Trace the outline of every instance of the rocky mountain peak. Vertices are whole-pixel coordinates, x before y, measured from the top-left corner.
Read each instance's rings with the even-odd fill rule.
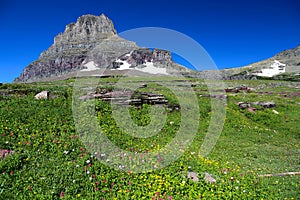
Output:
[[[76,22],[71,23],[67,25],[64,32],[57,35],[54,39],[54,43],[48,50],[43,52],[40,56],[40,59],[46,58],[50,56],[51,57],[57,57],[57,53],[64,51],[69,54],[75,53],[76,54],[81,51],[85,52],[88,49],[95,47],[98,42],[102,40],[117,34],[112,21],[105,15],[103,14],[99,16],[92,15],[88,14],[89,15],[84,15],[78,18]],[[75,48],[77,50],[74,52]]]
[[[91,70],[90,65],[93,69],[102,68],[111,68],[124,64],[123,69],[126,63],[122,63],[114,62],[121,56],[133,52],[128,61],[127,61],[129,66],[143,68],[147,67],[153,70],[158,70],[162,71],[162,68],[168,68],[168,71],[187,70],[183,67],[175,64],[172,60],[171,53],[164,50],[155,49],[154,51],[147,49],[142,49],[137,46],[135,42],[126,40],[118,36],[113,23],[104,13],[98,16],[88,14],[78,18],[76,22],[71,23],[66,26],[64,32],[60,33],[54,38],[54,42],[48,49],[41,53],[39,59],[33,62],[27,66],[19,77],[15,79],[15,82],[30,82],[62,79],[76,76],[76,72],[83,70],[87,71]],[[92,66],[91,63],[95,64]]]
[[[116,31],[112,22],[106,15],[103,14],[99,16],[89,15],[84,15],[78,18],[77,22],[75,23],[70,23],[70,24],[66,26],[65,31],[56,36],[54,40],[54,44],[62,42],[74,42],[83,41],[88,40],[86,41],[101,39],[102,39],[108,36],[106,35],[115,35]]]
[[[133,42],[122,39],[118,36],[113,23],[104,13],[98,16],[88,14],[80,17],[76,21],[66,25],[64,32],[58,34],[54,39],[54,43],[46,50],[40,54],[39,59],[33,62],[27,66],[19,77],[15,79],[15,82],[29,82],[47,79],[55,79],[58,77],[63,77],[67,74],[78,71],[83,68],[82,63],[89,58],[91,52],[96,49],[97,51],[92,55],[99,58],[99,62],[108,65],[112,56],[108,54],[114,49],[113,57],[121,55],[126,51],[130,51],[138,47]],[[109,51],[105,51],[104,47],[110,50]],[[122,46],[118,45],[122,42]]]

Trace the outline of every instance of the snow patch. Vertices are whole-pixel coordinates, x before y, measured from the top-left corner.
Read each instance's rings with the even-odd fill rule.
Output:
[[[119,68],[116,69],[119,70],[123,70],[130,69],[131,63],[130,65],[127,61],[123,61],[119,59],[118,59],[114,62],[121,63],[122,63]]]
[[[130,57],[133,51],[132,51],[124,56],[129,57]]]
[[[95,63],[93,62],[95,61],[91,61],[89,62],[83,66],[87,67],[87,69],[83,69],[80,71],[91,71],[98,70],[99,69]]]
[[[284,64],[278,61],[279,60],[274,60],[274,61],[269,68],[262,69],[261,71],[256,73],[257,76],[269,77],[273,77],[274,76],[285,72],[285,70],[286,64]]]
[[[167,74],[166,68],[161,68],[155,67],[153,62],[146,62],[146,67],[141,68],[137,68],[135,69],[143,72],[154,74],[162,74],[167,75],[168,73]]]
[[[143,61],[146,63],[142,65],[144,66],[133,67],[128,61],[128,59],[126,60],[116,59],[115,61],[116,63],[120,63],[119,67],[115,69],[111,69],[114,70],[130,70],[132,69],[140,71],[147,73],[153,74],[157,74],[168,75],[167,70],[166,68],[159,68],[154,66],[153,60],[151,60],[151,62],[146,61],[148,60]],[[123,57],[128,58],[132,55],[133,51],[132,51],[129,53],[124,55]]]

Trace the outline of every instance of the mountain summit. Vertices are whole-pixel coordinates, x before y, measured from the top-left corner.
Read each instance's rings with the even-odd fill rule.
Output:
[[[118,36],[113,23],[105,14],[99,16],[87,15],[80,16],[75,23],[71,23],[67,25],[63,33],[59,33],[54,39],[54,43],[45,51],[41,53],[38,59],[25,68],[19,77],[14,80],[14,82],[32,82],[39,81],[63,79],[76,76],[76,72],[81,71],[89,71],[96,70],[100,68],[105,68],[113,70],[134,69],[147,73],[151,72],[157,72],[161,71],[161,74],[167,74],[166,70],[160,68],[166,68],[170,71],[177,69],[181,71],[187,71],[189,70],[175,63],[173,63],[170,52],[157,49],[153,50],[138,47],[134,42],[126,40]]]

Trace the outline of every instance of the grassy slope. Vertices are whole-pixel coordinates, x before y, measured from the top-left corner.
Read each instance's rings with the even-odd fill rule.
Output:
[[[82,198],[131,199],[144,198],[149,199],[159,192],[161,197],[166,199],[171,196],[177,199],[202,197],[209,199],[233,199],[255,199],[259,197],[269,199],[299,198],[300,176],[263,178],[258,183],[257,174],[286,172],[291,171],[300,171],[299,154],[300,137],[299,128],[300,99],[296,96],[284,98],[282,93],[292,94],[300,90],[286,86],[297,83],[267,81],[227,82],[228,86],[244,84],[257,88],[255,92],[247,94],[240,93],[229,96],[226,121],[222,134],[212,152],[204,159],[193,153],[198,151],[206,132],[210,117],[210,100],[207,96],[199,98],[201,121],[197,135],[189,150],[187,150],[182,158],[165,169],[150,173],[142,174],[130,174],[113,170],[100,163],[88,153],[76,135],[71,108],[71,89],[72,81],[63,81],[55,83],[43,83],[24,85],[2,85],[0,90],[20,89],[27,91],[27,95],[22,97],[16,92],[12,97],[0,97],[0,143],[1,149],[14,149],[17,153],[0,162],[0,195],[6,199],[20,198],[27,199],[41,199],[58,198],[63,195],[68,198]],[[107,135],[125,148],[134,147],[141,150],[150,149],[149,144],[155,142],[162,145],[171,140],[174,134],[175,127],[166,126],[157,138],[150,138],[150,140],[139,140],[134,144],[129,136],[123,143],[119,138],[123,133],[114,128],[107,129]],[[236,103],[240,101],[261,101],[273,100],[277,105],[278,116],[270,110],[258,111],[251,113],[246,110],[240,110]],[[218,182],[216,185],[209,185],[201,180],[199,184],[192,183],[179,174],[190,166],[199,173],[208,172],[214,175]],[[33,94],[46,88],[60,97],[53,100],[33,101]],[[103,113],[102,122],[114,127],[113,121],[108,113]],[[194,88],[199,95],[207,93],[206,87],[201,84]],[[170,113],[168,120],[178,122],[178,112]],[[132,114],[138,119],[143,112],[132,110]],[[102,85],[117,81],[112,79],[102,79]],[[220,172],[219,168],[226,169],[231,168],[231,172],[225,174]],[[240,182],[231,182],[230,177],[235,177]],[[161,93],[169,94],[168,90],[162,90]],[[172,96],[168,97],[172,102],[176,103]],[[87,160],[91,160],[92,166],[88,166]],[[263,91],[273,94],[259,94]],[[244,178],[239,174],[249,174]],[[89,176],[86,171],[92,172]],[[147,117],[142,117],[147,122]],[[143,90],[151,90],[150,87]]]

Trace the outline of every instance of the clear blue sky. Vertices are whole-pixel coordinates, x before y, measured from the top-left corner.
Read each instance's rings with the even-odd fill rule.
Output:
[[[1,43],[0,54],[0,82],[10,82],[21,73],[23,69],[33,61],[37,59],[41,52],[47,49],[53,42],[54,36],[64,31],[65,25],[76,21],[78,17],[84,14],[90,14],[99,15],[104,12],[113,21],[118,32],[141,27],[162,27],[172,29],[184,33],[199,42],[208,52],[219,68],[235,67],[249,64],[253,62],[268,58],[283,50],[295,47],[300,44],[300,0],[294,0],[204,0],[153,0],[149,1],[143,0],[43,0],[36,1],[29,0],[0,0],[0,39]]]

